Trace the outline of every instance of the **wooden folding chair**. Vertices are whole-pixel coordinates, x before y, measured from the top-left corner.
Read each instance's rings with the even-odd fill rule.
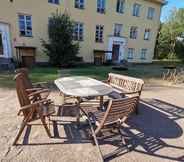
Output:
[[[26,87],[35,88],[40,88],[44,89],[47,88],[48,83],[46,82],[40,82],[32,83],[29,77],[29,70],[26,68],[19,68],[18,70],[17,68],[15,72],[18,74],[19,73],[23,73],[25,76],[27,80]]]
[[[43,99],[48,97],[50,93],[50,92],[49,88],[48,90],[46,84],[48,83],[44,82],[32,83],[29,77],[29,72],[27,68],[19,68],[21,69],[17,69],[16,72],[17,74],[21,73],[22,75],[22,79],[24,79],[24,84],[26,88],[26,92],[29,94],[38,91],[38,95],[40,91],[42,91],[42,93],[40,97]],[[45,91],[44,94],[43,91],[44,91]]]
[[[118,99],[109,100],[108,105],[107,103],[106,109],[102,111],[94,108],[94,102],[91,106],[88,102],[88,104],[82,103],[80,107],[83,113],[87,116],[89,123],[91,127],[92,134],[94,141],[95,144],[98,145],[98,139],[100,139],[104,136],[103,133],[104,130],[111,130],[111,131],[115,129],[118,130],[118,131],[121,136],[123,146],[124,145],[126,145],[124,134],[123,135],[122,130],[123,126],[128,118],[132,113],[136,111],[136,107],[139,100],[139,96],[133,96],[135,97],[130,97]],[[100,104],[96,105],[99,106],[99,105]]]
[[[51,101],[47,99],[37,99],[37,100],[33,102],[34,96],[42,93],[40,90],[40,92],[38,91],[31,94],[27,94],[24,79],[24,75],[20,73],[15,76],[16,86],[17,95],[19,100],[20,106],[21,107],[18,113],[18,115],[23,115],[23,120],[21,124],[20,130],[19,130],[13,143],[13,145],[16,145],[24,129],[30,122],[40,119],[45,129],[48,136],[51,137],[51,134],[48,127],[46,123],[46,117],[50,118],[48,117],[54,113],[55,113],[55,108]]]

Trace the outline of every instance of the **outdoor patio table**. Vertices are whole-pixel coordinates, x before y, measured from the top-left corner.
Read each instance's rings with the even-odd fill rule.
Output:
[[[81,76],[74,76],[72,77],[66,77],[55,80],[55,84],[64,95],[73,96],[77,98],[78,100],[78,104],[81,102],[81,98],[86,97],[100,97],[100,107],[104,106],[103,105],[103,96],[107,95],[113,92],[113,89],[108,85],[102,82],[95,79],[90,78]],[[80,113],[80,111],[78,111],[77,117],[77,121],[79,121]],[[79,109],[79,105],[78,106]]]

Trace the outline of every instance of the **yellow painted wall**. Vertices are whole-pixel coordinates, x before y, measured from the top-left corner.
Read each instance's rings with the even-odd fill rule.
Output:
[[[1,0],[0,5],[0,22],[2,22],[10,24],[12,47],[15,43],[14,41],[16,38],[16,45],[20,45],[24,44],[28,46],[36,46],[37,48],[36,60],[40,62],[41,61],[47,61],[48,59],[44,53],[43,55],[40,39],[47,39],[47,31],[48,17],[54,12],[58,9],[59,11],[63,12],[66,10],[71,16],[74,21],[84,22],[84,41],[80,42],[80,56],[82,56],[86,62],[93,62],[93,50],[98,49],[107,50],[108,46],[108,41],[109,35],[113,35],[114,27],[114,23],[123,24],[123,31],[122,36],[127,37],[128,41],[127,48],[136,48],[136,54],[134,62],[140,62],[140,52],[142,48],[147,48],[149,51],[149,56],[145,62],[151,62],[152,60],[156,37],[157,33],[160,23],[160,11],[161,5],[158,3],[154,3],[147,0],[124,0],[126,1],[124,14],[120,14],[116,13],[116,0],[106,0],[106,14],[100,14],[96,12],[96,0],[84,0],[86,1],[84,10],[74,8],[74,0],[61,0],[61,4],[57,5],[48,3],[48,0],[14,0],[12,3],[7,0]],[[32,15],[33,33],[33,37],[30,38],[26,37],[19,37],[18,17],[18,13],[23,13],[27,14]],[[98,23],[104,25],[104,43],[95,43],[95,28]],[[129,39],[129,32],[131,26],[138,26],[139,28],[138,39],[134,40]],[[133,5],[135,2],[141,4],[141,13],[140,17],[132,17],[132,11]],[[152,20],[147,20],[147,13],[148,7],[152,7],[156,9],[156,17]],[[144,32],[145,28],[150,28],[152,32],[151,41],[144,41]],[[14,52],[15,55],[15,49]]]

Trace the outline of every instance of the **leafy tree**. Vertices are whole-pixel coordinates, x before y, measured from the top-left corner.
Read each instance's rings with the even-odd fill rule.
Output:
[[[184,62],[184,39],[180,39],[182,40],[177,40],[175,48],[175,51],[177,55],[177,59],[178,58]]]
[[[178,9],[180,10],[173,9],[175,10],[172,10],[170,15],[166,21],[166,22],[162,24],[158,40],[157,49],[157,54],[158,58],[162,59],[163,58],[172,58],[176,57],[178,53],[177,52],[176,48],[178,47],[177,44],[178,43],[179,43],[177,38],[179,38],[183,36],[184,30],[184,9]]]
[[[63,14],[56,12],[56,13],[52,15],[53,16],[49,19],[48,30],[48,34],[49,38],[47,42],[44,40],[42,40],[42,46],[44,47],[44,51],[49,57],[50,62],[52,65],[59,66],[68,66],[70,65],[77,60],[78,57],[77,56],[79,49],[79,44],[73,42],[73,22],[67,14]]]

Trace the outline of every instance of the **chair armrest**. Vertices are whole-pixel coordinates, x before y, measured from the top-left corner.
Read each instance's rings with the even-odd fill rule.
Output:
[[[37,83],[32,83],[33,87],[34,86],[45,84],[48,84],[48,82],[35,82]]]
[[[121,93],[126,95],[127,94],[137,94],[138,93],[139,95],[140,91],[134,91],[132,92],[123,92]]]
[[[42,99],[44,100],[37,101],[28,105],[24,106],[21,107],[18,113],[19,116],[21,112],[28,109],[32,108],[36,108],[34,107],[39,106],[39,104],[47,103],[49,100],[47,99]]]
[[[25,90],[28,92],[29,93],[42,90],[44,88],[30,88]]]
[[[29,94],[28,97],[33,97],[42,93],[50,93],[50,90],[48,89],[43,89],[38,91],[37,91]]]

